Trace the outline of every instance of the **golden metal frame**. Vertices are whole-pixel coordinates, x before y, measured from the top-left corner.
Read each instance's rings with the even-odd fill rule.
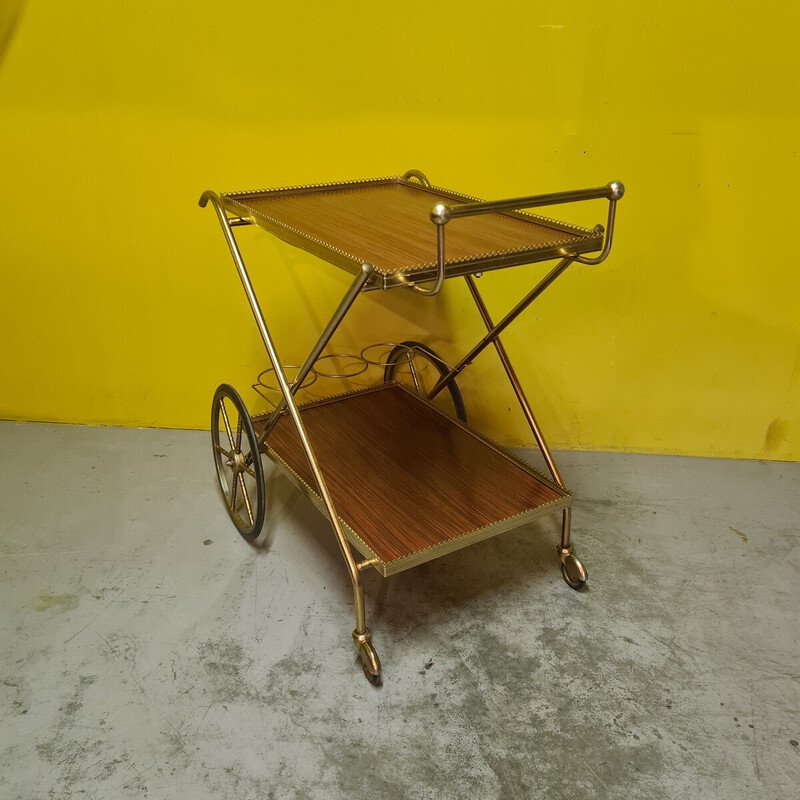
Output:
[[[216,214],[224,235],[278,382],[283,398],[282,403],[292,417],[317,485],[327,516],[331,522],[338,543],[347,566],[353,588],[355,615],[354,637],[358,637],[358,644],[370,644],[370,633],[365,622],[363,587],[360,572],[351,552],[331,497],[323,474],[310,443],[294,399],[294,393],[301,385],[310,367],[301,369],[293,387],[289,386],[283,373],[282,365],[263,315],[233,232],[233,227],[229,222],[218,196],[209,190],[200,197],[201,208],[210,202]],[[371,273],[370,265],[365,264],[318,342],[319,348],[315,347],[312,351],[322,350]],[[280,404],[273,414],[273,425],[279,413]],[[265,435],[270,429],[269,423],[265,429]],[[263,447],[263,438],[258,444]]]
[[[437,258],[431,262],[411,265],[404,273],[389,273],[374,265],[364,290],[389,289],[401,286],[429,296],[439,291],[423,290],[419,284],[433,280],[440,289],[443,270],[447,278],[569,256],[576,257],[599,250],[603,241],[602,226],[588,229],[521,210],[514,210],[508,203],[520,203],[519,209],[599,198],[608,198],[614,191],[608,187],[622,184],[609,184],[605,187],[521,198],[513,201],[499,201],[489,204],[474,197],[434,185],[419,171],[411,170],[402,176],[306,185],[215,194],[217,201],[229,216],[231,226],[254,224],[279,238],[355,275],[362,269],[365,260],[357,254],[343,250],[247,205],[246,197],[321,192],[336,190],[376,187],[397,183],[424,188],[437,201],[429,213],[436,226]],[[565,251],[563,242],[554,241],[537,247],[533,255],[530,248],[505,249],[486,254],[480,258],[444,259],[444,227],[453,217],[453,209],[467,209],[466,213],[456,212],[455,217],[472,216],[495,211],[527,220],[541,222],[554,229],[578,237]],[[537,202],[544,197],[548,202]]]
[[[292,191],[319,191],[342,186],[374,185],[391,180],[421,185],[453,201],[453,205],[438,201],[429,212],[437,236],[437,259],[434,265],[415,265],[404,274],[380,275],[372,265],[250,209],[239,199],[247,193],[217,194],[208,190],[200,197],[200,207],[212,204],[247,297],[281,393],[281,400],[271,414],[252,418],[265,423],[257,444],[329,519],[347,567],[354,596],[355,627],[352,636],[366,674],[374,684],[380,681],[381,666],[367,627],[361,573],[371,567],[386,577],[518,526],[551,511],[562,510],[562,532],[557,551],[565,581],[574,588],[582,587],[586,580],[586,571],[575,556],[570,537],[571,499],[500,338],[501,333],[574,262],[597,265],[608,257],[613,240],[616,204],[625,191],[622,183],[614,182],[598,188],[523,197],[490,202],[434,187],[422,172],[411,169],[399,178],[293,187]],[[496,450],[561,493],[561,499],[533,511],[470,532],[457,539],[391,562],[383,562],[338,516],[321,467],[305,429],[295,396],[361,291],[404,287],[429,297],[438,293],[447,277],[463,276],[488,333],[428,392],[427,400],[437,413],[444,414],[429,402],[490,344],[494,346],[521,409],[552,476],[552,482],[497,445]],[[280,238],[355,274],[353,281],[291,384],[286,379],[278,353],[264,318],[233,231],[236,226],[255,224]],[[598,225],[591,231],[547,219],[547,224],[583,238],[568,250],[556,246],[539,248],[534,259],[529,252],[520,257],[507,250],[475,263],[467,259],[449,263],[445,257],[445,227],[452,218],[497,212],[533,218],[523,209],[602,198],[609,201],[607,228]],[[474,279],[484,270],[558,258],[558,264],[498,323],[494,325]],[[308,486],[270,447],[266,439],[282,413],[291,416],[317,487]],[[364,558],[358,562],[352,554],[351,544]],[[427,289],[418,285],[432,279],[434,285]],[[586,253],[600,251],[598,256],[588,257]]]

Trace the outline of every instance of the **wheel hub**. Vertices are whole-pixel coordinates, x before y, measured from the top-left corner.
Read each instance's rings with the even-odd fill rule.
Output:
[[[231,468],[235,475],[237,475],[245,471],[246,467],[244,454],[240,451],[235,451],[230,459],[225,463]]]

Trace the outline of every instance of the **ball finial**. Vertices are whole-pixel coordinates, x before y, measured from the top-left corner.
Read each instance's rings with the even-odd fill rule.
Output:
[[[620,199],[624,195],[625,189],[624,185],[618,181],[613,181],[608,184],[607,185],[611,193],[610,198],[611,200],[616,201]]]
[[[447,223],[451,217],[451,211],[449,207],[443,203],[437,203],[432,209],[430,213],[430,217],[433,222],[438,225],[443,225]]]

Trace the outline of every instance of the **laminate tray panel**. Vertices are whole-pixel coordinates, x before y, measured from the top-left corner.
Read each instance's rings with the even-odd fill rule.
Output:
[[[341,520],[349,528],[362,552],[382,562],[384,575],[462,547],[474,540],[517,526],[542,511],[567,506],[569,495],[470,429],[447,416],[400,384],[389,384],[301,406],[301,415]],[[316,496],[315,483],[291,418],[284,414],[267,439],[268,453]],[[255,418],[256,429],[263,429],[263,418]]]
[[[364,263],[370,263],[380,275],[406,274],[435,269],[437,259],[436,228],[428,215],[437,201],[454,205],[475,200],[467,196],[397,178],[387,178],[362,182],[223,194],[222,198],[230,212],[246,217],[282,238],[338,265],[357,269]],[[599,249],[603,238],[596,232],[530,214],[514,212],[496,213],[453,219],[446,226],[446,265],[469,264],[494,268],[537,260],[563,249],[573,254]]]

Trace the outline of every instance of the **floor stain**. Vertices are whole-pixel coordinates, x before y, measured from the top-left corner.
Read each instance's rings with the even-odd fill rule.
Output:
[[[30,709],[31,697],[27,680],[20,678],[16,680],[6,679],[0,680],[0,684],[6,687],[10,690],[7,694],[14,697],[10,701],[10,706],[14,713],[18,715],[26,715]],[[2,697],[3,692],[0,692],[0,709],[6,704],[5,698]]]
[[[261,701],[261,694],[257,687],[248,680],[247,674],[254,660],[246,654],[242,645],[231,637],[222,635],[202,642],[198,647],[198,656],[205,671],[209,687],[216,703]]]
[[[72,594],[55,595],[51,594],[45,590],[42,590],[34,606],[34,610],[40,612],[53,608],[63,612],[74,609],[78,606],[79,600],[78,595]]]
[[[58,708],[58,717],[52,737],[36,743],[36,750],[40,758],[60,772],[61,787],[65,790],[69,790],[86,779],[87,775],[93,774],[103,738],[91,729],[80,724],[85,692],[98,680],[96,675],[80,675],[78,681],[68,699]]]
[[[729,527],[729,530],[738,535],[744,543],[748,543],[748,538],[745,534],[738,530],[732,527]]]

